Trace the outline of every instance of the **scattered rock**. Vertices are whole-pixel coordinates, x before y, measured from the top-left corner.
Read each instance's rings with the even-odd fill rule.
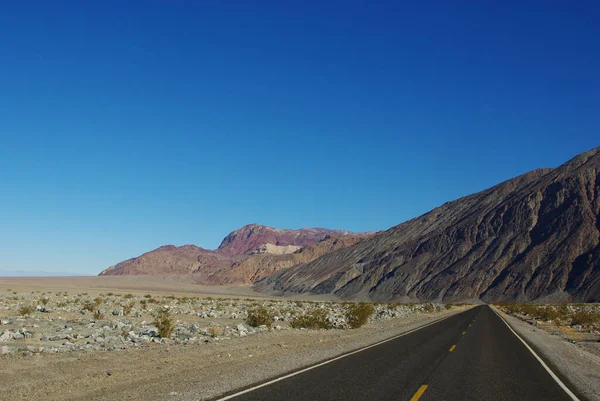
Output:
[[[0,342],[4,342],[9,340],[13,337],[13,333],[8,330],[7,330],[1,335],[0,336]]]

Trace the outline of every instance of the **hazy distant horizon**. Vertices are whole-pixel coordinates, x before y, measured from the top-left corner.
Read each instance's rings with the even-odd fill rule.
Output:
[[[84,274],[69,272],[60,272],[44,271],[12,270],[0,270],[0,278],[3,277],[71,277],[75,276],[79,277],[84,276],[95,276],[92,274]]]

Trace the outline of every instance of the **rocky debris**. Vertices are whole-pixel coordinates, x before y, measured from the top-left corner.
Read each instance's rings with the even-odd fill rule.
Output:
[[[23,316],[18,313],[22,304],[35,305],[41,295],[30,293],[16,295],[0,292],[0,307],[5,315],[3,329],[0,333],[1,354],[26,355],[70,352],[115,351],[138,347],[200,344],[240,337],[245,337],[269,331],[267,324],[252,328],[246,321],[249,311],[259,305],[268,310],[272,320],[271,330],[294,330],[289,325],[295,316],[302,315],[316,307],[324,310],[333,329],[346,329],[345,304],[330,302],[220,299],[207,298],[135,296],[128,294],[91,296],[87,294],[44,293],[45,301],[44,308],[35,308],[36,312]],[[442,309],[441,305],[399,304],[377,304],[371,321],[397,318],[420,313],[439,313]],[[161,338],[157,314],[158,310],[167,311],[173,329],[168,338]]]
[[[9,340],[12,339],[13,335],[13,333],[8,330],[7,330],[1,335],[0,336],[0,342],[4,342]]]
[[[52,310],[48,308],[44,305],[37,305],[36,307],[36,311],[44,313],[52,313]]]
[[[600,341],[600,322],[600,305],[596,304],[528,304],[515,304],[509,303],[496,305],[499,309],[508,314],[518,318],[536,327],[540,327],[541,325],[555,329],[563,336],[568,339],[571,332],[559,330],[562,327],[568,327],[578,332],[577,338],[580,339],[586,338],[593,341]]]
[[[256,284],[254,288],[266,292],[290,294],[296,293],[335,294],[343,298],[366,296],[373,300],[386,301],[400,299],[447,301],[482,299],[488,302],[543,300],[590,302],[600,302],[600,147],[578,156],[558,168],[536,170],[504,182],[484,191],[449,202],[421,216],[391,228],[357,244],[328,253],[311,262],[277,272]]]
[[[303,248],[301,246],[289,245],[284,246],[269,244],[271,243],[267,243],[259,246],[252,254],[265,254],[282,255],[287,254],[294,253],[298,251]]]

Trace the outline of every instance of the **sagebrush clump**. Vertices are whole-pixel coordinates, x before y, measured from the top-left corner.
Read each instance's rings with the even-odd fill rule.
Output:
[[[600,325],[600,314],[589,311],[584,310],[580,310],[575,312],[571,315],[571,325],[591,326],[596,327],[594,326]]]
[[[304,314],[299,316],[295,316],[290,322],[290,326],[293,328],[322,329],[331,329],[332,325],[327,319],[327,312],[323,309],[317,308],[313,308]]]
[[[153,323],[158,329],[158,335],[163,338],[169,338],[171,335],[175,327],[171,318],[170,314],[170,310],[167,308],[161,308],[157,313],[156,317]]]
[[[23,305],[18,309],[18,313],[23,316],[32,314],[35,310],[35,308],[31,305]]]
[[[358,328],[366,324],[373,313],[375,309],[373,305],[369,303],[362,302],[360,303],[351,304],[347,309],[346,314],[346,319],[348,324],[350,328]]]
[[[273,317],[272,313],[266,308],[263,306],[256,306],[248,310],[248,316],[246,319],[247,324],[253,327],[258,327],[262,325],[266,325],[270,330],[272,326]]]

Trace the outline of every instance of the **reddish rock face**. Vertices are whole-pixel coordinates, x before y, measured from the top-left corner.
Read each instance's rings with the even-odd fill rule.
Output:
[[[250,225],[227,235],[218,251],[207,250],[193,245],[180,246],[166,245],[137,257],[119,263],[103,271],[99,275],[163,275],[168,274],[187,275],[189,280],[199,284],[212,285],[249,285],[256,281],[282,269],[301,263],[307,263],[330,251],[355,244],[372,234],[361,234],[351,235],[344,231],[319,229],[279,230],[264,226]],[[258,253],[250,254],[264,244],[301,246],[302,248],[291,253],[281,254]]]
[[[257,288],[266,291],[301,293],[332,293],[345,297],[367,296],[375,300],[409,299],[441,300],[482,299],[486,301],[516,300],[521,301],[540,299],[600,302],[600,147],[578,156],[558,168],[537,170],[507,181],[487,190],[445,204],[424,215],[389,229],[355,245],[329,253],[305,265],[298,265],[275,274],[258,283]]]
[[[231,262],[230,258],[222,256],[213,251],[204,249],[193,245],[186,245],[179,247],[171,245],[166,245],[135,258],[129,259],[112,266],[100,273],[100,275],[153,275],[176,274],[190,274],[202,267],[215,271],[226,266],[229,266]]]
[[[318,228],[307,228],[295,230],[285,229],[277,229],[256,224],[249,224],[231,233],[225,237],[217,250],[218,254],[230,256],[249,254],[253,252],[263,244],[271,244],[281,246],[293,245],[296,246],[305,246],[314,244],[319,242],[327,236],[332,236],[347,235],[351,233],[343,230],[333,230]]]

